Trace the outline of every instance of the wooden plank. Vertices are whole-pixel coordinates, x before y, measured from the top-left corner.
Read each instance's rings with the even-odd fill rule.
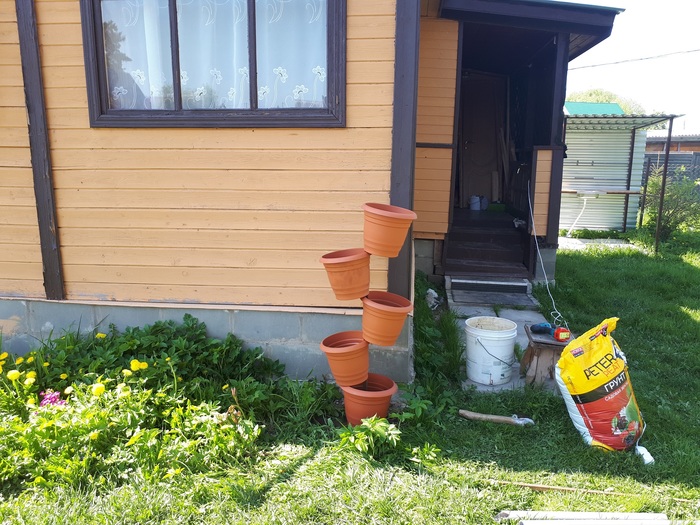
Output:
[[[430,170],[426,169],[421,169],[419,174],[420,179],[433,182],[433,181],[437,182],[451,179],[451,170],[442,170],[434,169]]]
[[[414,234],[414,238],[417,239],[422,239],[443,240],[445,237],[444,232],[442,233],[428,232],[415,232]]]
[[[18,45],[9,43],[0,43],[0,65],[21,65],[21,59]]]
[[[18,86],[0,86],[0,107],[24,107],[25,105],[24,91],[22,87]]]
[[[115,170],[107,169],[96,171],[92,169],[80,170],[54,170],[55,189],[79,188],[92,189],[171,189],[191,190],[204,189],[263,191],[267,192],[308,191],[388,192],[390,172],[373,170],[361,171],[295,170],[281,171],[219,169],[205,170],[189,170],[139,169]]]
[[[350,0],[347,4],[347,10],[348,16],[388,15],[391,16],[395,15],[396,11],[396,0],[373,0],[372,2],[368,2],[365,0]]]
[[[39,256],[38,262],[30,262],[26,261],[20,262],[7,262],[0,260],[0,283],[6,279],[10,280],[37,280],[42,281],[42,264]]]
[[[229,249],[176,246],[164,248],[142,247],[112,247],[104,246],[96,247],[63,245],[62,253],[64,264],[69,265],[108,266],[131,266],[167,268],[171,267],[243,269],[247,270],[254,269],[309,270],[322,273],[325,277],[325,270],[319,260],[325,251],[319,250],[305,250],[291,241],[286,248],[275,250]],[[385,258],[372,258],[371,265],[373,270],[386,270],[387,262]]]
[[[25,125],[21,127],[2,127],[2,134],[0,137],[0,142],[2,147],[24,148],[29,148],[29,139],[27,126]]]
[[[374,61],[361,61],[359,62],[348,62],[346,65],[347,77],[346,81],[348,85],[355,84],[375,84],[388,83],[393,84],[394,80],[394,63],[389,61],[384,62]]]
[[[80,109],[87,108],[87,92],[85,88],[51,88],[45,90],[45,102],[47,107],[52,108],[78,108]]]
[[[89,119],[87,107],[82,109],[64,108],[49,108],[47,110],[47,118],[50,130],[59,129],[90,129]]]
[[[416,147],[416,157],[422,159],[437,160],[435,159],[447,160],[451,160],[452,154],[452,150],[447,148],[428,148]],[[447,164],[444,166],[451,166],[451,163]]]
[[[59,232],[62,246],[79,247],[170,247],[209,248],[249,250],[283,250],[301,247],[306,250],[315,250],[321,253],[326,253],[351,247],[361,247],[363,243],[362,231],[348,232],[327,231],[321,235],[317,232],[307,231],[295,232],[292,240],[288,231],[260,230],[251,231],[230,229],[226,230],[190,229],[127,229],[111,228],[107,234],[103,228],[81,227],[61,227]],[[34,228],[25,226],[5,226],[0,229],[0,238],[13,238],[33,242]]]
[[[26,133],[28,133],[27,126],[27,114],[24,102],[20,106],[10,107],[0,107],[0,128],[3,128],[3,135],[4,133],[4,128],[9,127],[19,127],[24,129]]]
[[[382,200],[383,192],[288,192],[282,193],[272,192],[222,190],[216,189],[206,190],[120,189],[74,189],[56,189],[55,194],[60,207],[83,208],[94,208],[96,203],[108,203],[110,208],[127,209],[139,209],[143,208],[162,209],[263,210],[294,211],[345,210],[350,211],[361,210],[364,202]],[[27,205],[27,197],[23,188],[8,190],[9,196],[0,199],[0,203]]]
[[[0,22],[8,22],[12,23],[16,21],[16,17],[15,4],[10,1],[4,1],[0,3]]]
[[[0,206],[35,206],[36,202],[33,187],[7,187],[3,186],[0,192]]]
[[[41,51],[42,63],[45,67],[77,66],[84,67],[84,62],[83,46],[79,45],[54,45],[52,46],[44,46]]]
[[[16,147],[0,147],[0,166],[5,167],[31,167],[30,153],[28,148]]]
[[[450,129],[448,133],[442,126],[422,126],[416,133],[416,142],[423,142],[451,143],[454,138]]]
[[[37,221],[37,215],[35,206],[30,207],[26,206],[4,206],[0,208],[0,227],[3,227],[7,225],[18,226],[24,225],[27,226],[31,225],[36,227]]]
[[[0,86],[16,86],[23,87],[23,78],[22,74],[21,65],[0,65]]]
[[[432,235],[441,233],[443,234],[447,233],[447,222],[443,220],[436,222],[426,221],[418,219],[414,224],[414,236],[417,238],[424,238],[423,236],[425,233]],[[433,238],[429,236],[427,238]]]
[[[176,283],[180,286],[215,286],[225,283],[242,283],[251,288],[281,287],[304,288],[330,288],[325,270],[283,269],[257,268],[222,268],[135,266],[122,266],[76,265],[65,263],[65,277],[67,283],[86,282],[98,284],[105,283],[115,283],[153,285],[167,285]],[[385,282],[386,271],[370,273],[370,287],[378,288]],[[96,290],[102,290],[102,285],[96,286]]]
[[[0,21],[0,44],[18,44],[19,42],[16,21],[15,23],[14,19],[10,21]]]
[[[54,149],[52,157],[53,164],[57,169],[64,168],[83,169],[101,166],[117,169],[139,168],[143,166],[156,166],[163,169],[178,169],[187,168],[196,169],[217,168],[234,165],[243,169],[284,170],[291,166],[300,167],[311,170],[322,170],[332,166],[339,170],[390,170],[391,160],[390,151],[380,150],[322,150],[318,151],[270,150],[265,151],[257,150],[135,150],[84,150],[76,149]]]
[[[442,117],[444,118],[449,117],[453,117],[454,113],[454,105],[450,106],[433,106],[428,103],[428,99],[422,99],[424,103],[418,106],[417,111],[417,115],[419,119],[426,116]]]
[[[347,37],[348,41],[355,39],[370,39],[375,38],[379,39],[383,38],[394,37],[395,33],[395,14],[389,15],[365,16],[348,16],[347,21]]]
[[[38,28],[39,36],[39,40],[42,46],[67,45],[82,45],[82,36],[80,22],[68,23],[53,24],[41,23]]]
[[[446,219],[449,213],[449,198],[445,199],[442,199],[435,201],[424,199],[417,200],[415,203],[414,210],[420,216],[423,212],[436,213],[440,213],[444,214],[444,218]]]
[[[42,67],[42,70],[45,88],[81,88],[86,89],[86,82],[84,66],[66,66],[56,67],[51,66],[47,67]]]
[[[420,178],[416,178],[415,182],[414,187],[416,191],[424,191],[449,192],[451,188],[451,183],[449,179],[441,180],[429,180]]]
[[[13,279],[2,276],[0,279],[0,296],[5,297],[14,297],[26,299],[31,298],[45,299],[45,292],[43,286],[43,279],[39,278],[33,279]]]
[[[429,126],[441,126],[452,130],[453,128],[454,115],[452,114],[444,116],[440,115],[428,114],[424,114],[422,115],[418,115],[418,125]]]
[[[40,1],[36,1],[37,19],[39,24],[80,24],[80,13],[78,2],[61,1]]]
[[[140,301],[160,303],[173,302],[195,304],[244,304],[286,306],[311,306],[354,307],[361,308],[360,300],[348,301],[338,301],[330,288],[300,288],[272,286],[263,288],[259,287],[211,286],[193,286],[110,283],[100,284],[98,294],[94,283],[66,282],[67,300],[130,301]]]
[[[357,128],[368,129],[374,127],[391,128],[393,116],[393,108],[391,105],[381,106],[361,106],[347,106],[346,125],[346,129]]]
[[[346,98],[348,106],[392,106],[393,102],[393,84],[351,84],[347,86]]]
[[[282,211],[217,210],[121,209],[99,208],[60,208],[58,224],[63,228],[73,228],[88,225],[105,229],[116,228],[179,229],[177,228],[193,229],[202,228],[206,229],[229,230],[233,227],[242,230],[306,231],[321,232],[333,231],[344,232],[363,231],[363,211],[348,211],[334,212],[328,211],[314,212],[308,211],[291,213]],[[0,224],[4,224],[5,208],[0,208]],[[16,220],[7,224],[28,224]]]
[[[421,95],[419,85],[418,107],[433,107],[450,108],[450,110],[454,111],[455,100],[454,97],[444,97],[434,98],[427,95]],[[424,93],[428,93],[428,91],[424,90]]]
[[[152,129],[104,129],[79,131],[71,130],[52,130],[49,135],[55,149],[72,148],[140,150],[177,149],[220,150],[300,150],[316,151],[321,150],[389,150],[391,146],[391,130],[384,128],[376,129],[306,129],[302,131],[295,129],[200,129],[195,133],[190,129],[160,129],[156,132]]]
[[[38,227],[35,225],[30,226],[24,225],[0,225],[0,243],[3,244],[21,245],[23,244],[36,245],[39,251],[39,238]]]
[[[359,61],[368,61],[374,59],[378,61],[389,61],[393,63],[395,56],[394,38],[375,39],[358,39],[348,40],[347,45],[347,63]]]
[[[425,206],[433,207],[439,204],[440,207],[433,211],[443,210],[447,211],[449,207],[449,200],[450,194],[449,190],[445,191],[422,190],[421,192],[416,194],[416,203],[415,208],[418,209],[429,210]]]
[[[430,211],[422,211],[418,217],[418,221],[423,222],[433,222],[439,224],[446,224],[447,217],[446,213]],[[434,230],[437,231],[442,231],[440,230]]]
[[[0,243],[0,261],[5,263],[10,262],[22,263],[30,265],[34,263],[41,265],[42,262],[40,245],[38,243],[16,242],[8,242],[6,243]],[[23,241],[23,239],[19,239],[19,241]]]

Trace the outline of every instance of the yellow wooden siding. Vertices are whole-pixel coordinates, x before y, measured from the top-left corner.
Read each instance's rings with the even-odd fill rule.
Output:
[[[43,286],[41,254],[33,182],[21,64],[16,18],[15,2],[3,1],[0,5],[0,296],[46,297]]]
[[[39,0],[37,8],[60,238],[68,298],[121,300],[321,306],[361,305],[357,302],[336,301],[319,258],[328,251],[362,246],[362,202],[389,202],[392,134],[395,20],[395,0],[348,0],[347,127],[340,129],[93,129],[89,127],[78,0]],[[371,257],[371,287],[386,289],[388,259]]]
[[[538,235],[545,235],[547,231],[550,190],[550,185],[552,169],[552,162],[553,156],[551,150],[546,150],[540,149],[536,151],[534,205],[533,203],[535,229]]]
[[[455,90],[457,69],[458,25],[455,21],[437,19],[437,1],[422,0],[421,6],[418,97],[416,141],[420,143],[445,145],[453,143],[454,125]],[[414,193],[414,206],[418,216],[414,229],[414,238],[442,238],[447,231],[449,219],[452,170],[452,149],[444,148],[417,148]]]

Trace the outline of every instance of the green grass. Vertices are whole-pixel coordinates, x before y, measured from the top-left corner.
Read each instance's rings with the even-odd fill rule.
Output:
[[[700,518],[700,409],[697,400],[700,389],[700,240],[688,233],[665,245],[660,256],[611,249],[558,253],[555,295],[558,307],[578,334],[611,316],[620,317],[615,336],[628,358],[631,379],[648,427],[642,442],[657,460],[646,467],[634,453],[605,452],[586,446],[572,425],[561,398],[536,388],[488,395],[462,390],[461,327],[451,312],[432,312],[423,299],[428,282],[420,276],[416,284],[415,325],[416,383],[403,386],[406,409],[388,418],[400,433],[395,444],[379,439],[389,426],[355,427],[353,434],[379,440],[364,453],[346,442],[335,387],[318,383],[290,382],[278,376],[279,366],[258,357],[240,354],[237,340],[218,343],[204,338],[194,320],[184,332],[171,326],[79,341],[68,336],[46,351],[52,366],[41,368],[36,381],[75,385],[86,411],[65,412],[76,420],[70,429],[60,427],[59,411],[47,413],[42,429],[35,425],[13,439],[17,442],[38,431],[55,449],[37,446],[33,457],[10,438],[9,414],[23,412],[14,430],[37,419],[18,399],[6,375],[12,364],[9,357],[3,371],[1,470],[5,472],[43,472],[44,483],[22,475],[0,486],[0,524],[202,524],[339,523],[370,524],[488,523],[504,509],[663,512],[676,519]],[[501,415],[519,414],[533,418],[537,425],[523,428],[463,420],[456,415],[458,408]],[[204,416],[214,407],[222,415],[229,405],[237,407],[224,430]],[[160,433],[153,443],[141,438],[128,445],[136,426]],[[575,488],[575,492],[531,490],[521,483]],[[134,357],[151,366],[122,378]],[[232,452],[220,438],[234,429],[238,437]],[[99,444],[98,454],[83,464],[74,459]],[[96,398],[90,389],[100,379],[107,391]],[[225,384],[237,385],[238,404],[233,402]],[[546,290],[535,291],[548,312]],[[55,352],[77,344],[81,352]],[[261,424],[259,437],[246,423]],[[94,441],[88,436],[97,430],[102,432]],[[69,440],[54,439],[69,431]]]

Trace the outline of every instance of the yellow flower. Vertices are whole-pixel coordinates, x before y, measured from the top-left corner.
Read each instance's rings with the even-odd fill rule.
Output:
[[[222,390],[225,391],[230,387],[228,386],[230,385],[226,384],[222,386]]]
[[[27,377],[24,382],[24,385],[26,386],[30,386],[37,380],[33,377]]]
[[[72,386],[69,386],[64,389],[64,394],[66,395],[70,395],[74,390]]]
[[[19,357],[15,360],[15,364],[18,365],[25,361],[23,357]]]
[[[49,367],[49,362],[44,362],[43,365],[43,367]]]
[[[4,353],[0,354],[0,360],[5,360],[10,355],[6,352],[2,352]]]
[[[138,371],[140,368],[140,363],[137,358],[130,361],[130,367],[132,371]]]
[[[93,431],[89,434],[90,441],[91,440],[97,440],[99,436],[99,431],[97,430]]]
[[[125,377],[129,377],[133,375],[133,373],[131,370],[127,369],[123,369],[122,372],[122,373]]]
[[[104,333],[98,332],[95,336],[95,338],[99,339],[103,339],[106,338],[106,334]]]
[[[105,389],[105,386],[101,383],[96,383],[91,387],[91,391],[94,396],[100,396],[104,393]]]
[[[7,373],[7,378],[11,381],[15,381],[20,378],[21,373],[18,370],[14,369],[16,370],[12,370]]]
[[[27,363],[29,364],[33,362],[34,362],[35,359],[34,356],[29,356],[27,359]]]
[[[147,362],[140,362],[139,365],[139,369],[143,370],[148,368],[148,366],[149,366]]]
[[[59,376],[59,378],[64,380],[68,378],[68,375],[65,373],[64,373]]]
[[[27,378],[36,378],[37,373],[34,371],[28,371],[26,375]]]

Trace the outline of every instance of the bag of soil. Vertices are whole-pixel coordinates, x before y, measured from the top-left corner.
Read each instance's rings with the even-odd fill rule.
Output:
[[[634,450],[644,457],[645,464],[653,462],[653,458],[638,443],[645,429],[645,424],[638,406],[629,377],[626,358],[611,334],[619,318],[609,318],[572,341],[564,348],[556,367],[556,380],[573,423],[587,444],[610,450]]]

